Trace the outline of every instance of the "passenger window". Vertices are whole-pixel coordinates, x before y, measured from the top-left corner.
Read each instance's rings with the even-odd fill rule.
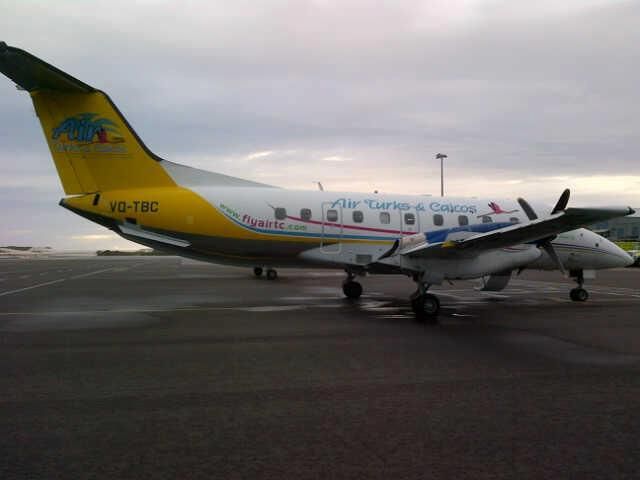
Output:
[[[406,225],[414,225],[416,221],[415,216],[413,213],[405,213],[404,216],[404,221]]]
[[[434,225],[439,226],[443,225],[443,216],[440,214],[434,214],[433,219],[433,221]]]
[[[459,216],[458,217],[458,222],[460,226],[468,225],[469,224],[469,220],[467,216],[465,215],[461,215]]]
[[[390,213],[388,212],[380,212],[379,217],[381,225],[382,224],[390,224]]]
[[[516,217],[511,217],[510,220],[511,223],[515,224],[519,223],[519,219]]]
[[[493,221],[491,217],[487,215],[483,215],[482,218],[482,223],[492,223]]]
[[[307,208],[303,208],[300,212],[300,216],[302,220],[307,221],[311,219],[312,215],[312,214],[311,210]]]
[[[364,218],[364,215],[362,211],[353,211],[353,221],[356,223],[362,223]]]
[[[327,214],[326,216],[328,221],[333,222],[337,221],[338,219],[338,214],[337,210],[331,209],[329,210],[327,210]]]
[[[279,208],[275,208],[275,218],[279,220],[284,220],[286,217],[286,209],[281,207],[277,207]]]

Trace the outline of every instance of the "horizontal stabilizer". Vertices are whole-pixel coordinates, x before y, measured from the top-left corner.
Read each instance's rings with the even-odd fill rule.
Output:
[[[158,233],[145,230],[138,226],[133,224],[126,223],[118,227],[122,234],[142,239],[149,240],[163,244],[180,247],[184,248],[190,246],[190,242],[184,240]]]

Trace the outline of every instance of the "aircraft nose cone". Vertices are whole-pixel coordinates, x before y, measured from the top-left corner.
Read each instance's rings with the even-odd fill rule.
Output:
[[[631,265],[635,262],[632,256],[621,248],[614,244],[611,244],[614,248],[616,267],[620,268],[621,267],[626,267]]]
[[[626,252],[624,252],[624,257],[622,257],[623,267],[626,267],[632,265],[634,262],[634,260],[632,256]]]
[[[619,268],[626,267],[634,263],[634,260],[632,256],[616,244],[608,240],[601,238],[599,242],[601,247],[609,254],[605,256],[607,265],[605,268]]]

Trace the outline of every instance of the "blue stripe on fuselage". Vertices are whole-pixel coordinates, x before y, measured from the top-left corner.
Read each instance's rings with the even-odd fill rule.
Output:
[[[508,222],[493,222],[491,223],[473,224],[451,228],[447,228],[429,232],[425,232],[428,244],[444,242],[449,234],[456,232],[462,232],[485,233],[515,224]]]

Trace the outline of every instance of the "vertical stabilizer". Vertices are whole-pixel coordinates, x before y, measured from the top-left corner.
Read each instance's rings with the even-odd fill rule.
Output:
[[[64,189],[67,194],[78,194],[121,189],[172,186],[176,184],[159,163],[160,159],[149,151],[107,95],[101,92],[22,50],[0,43],[0,71],[10,78],[21,88],[30,93],[45,136]]]

